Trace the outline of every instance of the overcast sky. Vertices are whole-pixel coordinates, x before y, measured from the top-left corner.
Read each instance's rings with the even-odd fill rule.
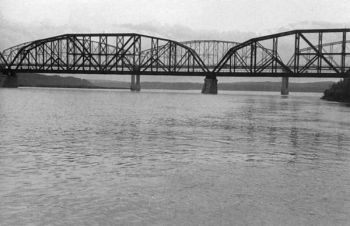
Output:
[[[58,26],[67,24],[79,26],[87,26],[96,29],[105,29],[114,24],[138,24],[146,22],[176,25],[184,25],[198,29],[238,30],[247,31],[260,31],[267,28],[281,27],[287,24],[303,21],[322,21],[343,23],[350,22],[350,4],[349,0],[1,0],[1,13],[8,20],[19,23],[31,25],[34,23],[46,23]]]
[[[195,39],[216,39],[238,41],[242,41],[259,35],[300,28],[350,27],[350,0],[345,0],[0,0],[0,50],[20,43],[65,33],[84,32],[134,32],[174,39],[181,41]]]
[[[202,33],[213,31],[223,33],[264,33],[283,28],[287,29],[291,26],[318,26],[318,23],[333,24],[344,27],[350,24],[350,0],[0,0],[1,5],[0,12],[2,23],[20,25],[30,33],[30,27],[35,31],[38,26],[47,28],[47,35],[58,32],[84,31],[89,32],[113,32],[137,30],[143,30],[157,33],[157,28],[167,28],[170,37],[177,29],[184,30],[188,29],[193,32]],[[40,32],[45,34],[45,30]]]

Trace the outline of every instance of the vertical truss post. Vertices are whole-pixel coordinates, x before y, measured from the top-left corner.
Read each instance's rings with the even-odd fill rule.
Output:
[[[323,33],[321,32],[319,32],[318,37],[318,48],[319,54],[318,58],[317,73],[321,73],[322,67],[322,59],[321,57],[323,53],[321,52],[323,52],[322,49],[322,43]]]
[[[93,36],[89,35],[89,41],[88,39],[89,43],[89,49],[88,47],[89,51],[91,58],[94,58],[92,50],[92,37]],[[90,58],[89,71],[91,71],[92,62]]]
[[[171,69],[171,63],[172,49],[172,42],[171,41],[167,41],[169,42],[169,56],[168,63],[169,61],[168,66],[168,70],[170,73]]]
[[[105,34],[103,37],[103,43],[104,49],[103,47],[104,56],[103,61],[104,59],[104,67],[107,65],[108,61],[108,38]]]
[[[35,50],[35,69],[38,69],[38,47],[35,47],[34,52]]]
[[[121,36],[121,51],[120,49],[119,53],[123,54],[125,50],[126,46],[124,45],[126,45],[125,40],[125,36]],[[125,65],[125,61],[122,57],[120,60],[121,62],[121,67],[122,71],[124,71]]]
[[[100,70],[102,70],[103,66],[102,68],[102,59],[101,55],[102,49],[102,38],[103,37],[99,36],[98,51],[98,62],[100,66]]]
[[[173,50],[173,55],[174,53],[173,60],[174,64],[173,68],[174,72],[176,71],[177,59],[177,45],[174,45]]]
[[[49,64],[51,64],[47,67],[52,71],[54,62],[53,58],[54,54],[53,47],[53,41],[50,41],[49,45],[48,46],[48,47],[50,51],[49,50],[50,55],[48,56],[49,58]]]
[[[156,58],[155,65],[156,71],[158,72],[159,65],[158,67],[159,61],[158,62],[159,53],[159,48],[157,47],[159,47],[158,43],[159,45],[158,41],[160,40],[156,39],[155,43],[153,43],[153,37],[152,39],[152,44],[154,44],[155,50],[154,50],[156,55],[155,58]]]
[[[344,30],[343,34],[342,43],[341,58],[341,72],[344,73],[345,73],[345,67],[346,51],[346,33]]]
[[[134,60],[135,69],[138,75],[140,75],[140,62],[139,64],[140,59],[139,58],[141,50],[141,37],[137,35],[135,38],[134,47],[135,45],[135,51],[133,55],[134,55],[135,61]]]
[[[191,53],[191,56],[189,51],[189,58],[192,59],[192,72],[196,71],[195,70],[195,59],[192,55]]]
[[[84,53],[84,49],[86,48],[86,44],[87,40],[85,35],[83,36],[82,37],[82,50],[83,48],[82,57],[82,68],[84,72],[85,70],[85,68],[86,64],[85,64],[87,60],[87,55],[88,54]]]
[[[300,37],[299,33],[296,33],[295,36],[295,42],[294,59],[294,73],[298,73],[299,69],[299,60],[300,54],[299,56],[300,48]]]
[[[68,72],[69,68],[69,58],[70,48],[68,38],[67,36],[65,42],[66,40],[66,69]]]
[[[76,42],[76,38],[74,35],[73,44],[73,60],[72,69],[75,70],[76,64],[76,57],[77,59],[76,52],[76,44],[77,46]]]
[[[237,58],[236,54],[233,54],[233,72],[236,72],[236,68]],[[232,55],[230,58],[229,68],[230,66],[230,72],[232,72]]]
[[[253,43],[251,43],[250,48],[250,73],[253,73],[253,65],[254,63],[253,61],[254,57],[253,59],[254,51],[254,47]]]
[[[141,41],[142,43],[142,39],[143,38],[139,37],[138,46],[138,71],[142,70],[141,69],[141,55],[142,49],[142,45]],[[158,39],[157,41],[157,55],[158,53]]]
[[[253,57],[254,60],[253,69],[254,74],[256,72],[257,64],[256,66],[257,62],[257,42],[258,41],[254,42],[253,48],[254,46],[254,53],[253,51],[254,55],[254,59]]]
[[[133,45],[132,43],[133,47],[133,52],[132,57],[133,57],[132,61],[133,65],[132,66],[133,70],[133,74],[136,73],[137,69],[136,68],[136,64],[135,66],[136,62],[136,45],[137,39],[136,35],[134,35],[133,40]],[[152,66],[151,67],[152,69]]]
[[[114,52],[115,56],[113,56],[117,59],[118,58],[118,54],[121,50],[120,49],[120,44],[122,40],[122,37],[118,35],[117,34],[115,41],[116,41],[115,46],[115,54]],[[117,61],[116,59],[115,65],[116,69],[115,70],[116,72],[120,71],[119,65],[120,66],[118,59]],[[122,63],[121,64],[124,62],[121,60]],[[121,46],[123,46],[122,44]]]
[[[61,47],[60,42],[62,41],[58,40],[57,41],[57,70],[61,69],[60,68],[61,63],[60,60],[62,55],[61,52],[60,45]]]
[[[155,56],[153,55],[155,55],[157,50],[156,50],[157,48],[155,46],[155,42],[153,38],[151,38],[151,47],[150,51],[151,55],[150,54],[151,61],[150,59],[151,64],[150,66],[151,72],[153,72],[153,68],[154,60]]]
[[[276,58],[277,60],[278,54],[278,38],[274,37],[273,40],[273,56],[275,60]],[[277,71],[277,62],[278,61],[274,60],[272,64],[272,73],[276,73]]]
[[[185,50],[185,54],[187,65],[187,72],[190,72],[190,63],[188,50]]]

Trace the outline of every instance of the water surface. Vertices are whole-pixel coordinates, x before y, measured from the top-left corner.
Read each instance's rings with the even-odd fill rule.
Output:
[[[318,94],[294,93],[287,97],[281,97],[278,93],[236,92],[222,92],[218,95],[202,95],[196,92],[147,90],[140,93],[111,90],[21,88],[17,89],[0,89],[0,225],[346,225],[350,223],[350,108],[340,103],[321,101]]]

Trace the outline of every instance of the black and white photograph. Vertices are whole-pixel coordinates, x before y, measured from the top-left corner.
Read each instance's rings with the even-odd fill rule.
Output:
[[[0,0],[0,226],[261,226],[350,226],[350,0]]]

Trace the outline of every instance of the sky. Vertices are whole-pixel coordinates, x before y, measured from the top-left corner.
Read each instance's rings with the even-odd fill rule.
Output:
[[[6,31],[19,26],[19,34],[24,33],[31,38],[40,38],[61,33],[76,32],[128,32],[139,31],[181,39],[181,34],[185,37],[192,35],[216,36],[227,38],[231,35],[234,39],[243,39],[252,36],[290,28],[330,26],[346,27],[350,25],[350,5],[349,0],[0,0],[1,35],[6,35]],[[26,39],[22,37],[9,39],[13,41]],[[6,40],[4,44],[13,44]]]
[[[241,42],[247,39],[261,35],[294,29],[311,28],[337,28],[350,27],[350,0],[0,0],[0,50],[24,42],[66,33],[85,32],[111,32],[115,33],[122,32],[133,32],[173,39],[180,41],[196,39],[216,39],[236,41]]]

